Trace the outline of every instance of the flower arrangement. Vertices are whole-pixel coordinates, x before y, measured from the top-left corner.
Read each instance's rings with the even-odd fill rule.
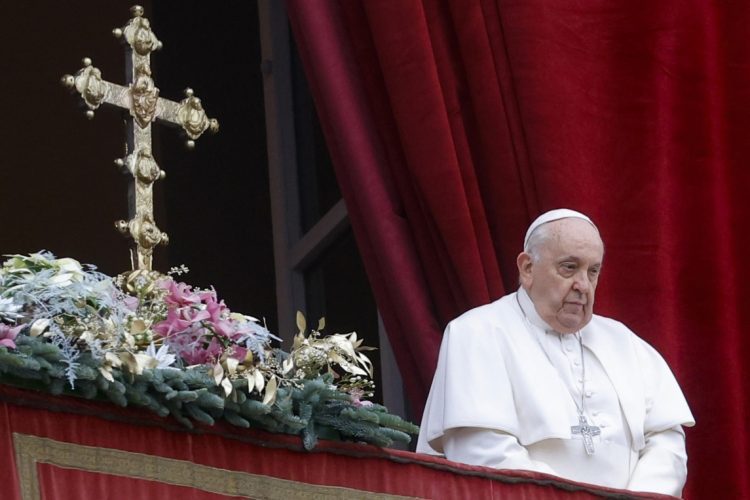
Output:
[[[174,278],[187,271],[184,267],[173,269],[168,275],[140,270],[112,278],[70,258],[55,258],[50,252],[9,256],[0,269],[0,382],[34,387],[56,394],[68,394],[90,398],[107,399],[121,406],[135,405],[148,408],[162,416],[170,415],[189,428],[195,421],[211,425],[219,418],[238,426],[301,435],[306,449],[313,448],[319,437],[362,441],[382,446],[408,441],[418,428],[365,399],[372,395],[372,365],[355,333],[323,336],[324,319],[308,334],[304,315],[297,313],[298,332],[290,353],[273,347],[274,336],[256,318],[230,311],[213,289],[199,290]]]

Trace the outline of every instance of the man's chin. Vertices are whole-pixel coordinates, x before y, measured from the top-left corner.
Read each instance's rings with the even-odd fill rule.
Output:
[[[555,329],[561,333],[566,334],[570,334],[575,333],[582,329],[586,324],[585,318],[581,318],[577,316],[575,318],[559,320],[556,328]]]

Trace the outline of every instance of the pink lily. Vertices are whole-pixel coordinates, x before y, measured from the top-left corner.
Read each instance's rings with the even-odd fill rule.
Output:
[[[248,349],[235,345],[232,349],[232,353],[229,356],[241,362],[244,361],[247,355]]]
[[[192,323],[192,321],[181,318],[178,310],[174,309],[169,309],[168,314],[166,319],[153,326],[153,332],[163,337],[167,337],[185,331]]]
[[[4,324],[0,324],[0,346],[6,346],[4,347],[15,349],[16,347],[15,340],[18,334],[25,325],[19,325],[15,327],[11,327]]]
[[[199,303],[200,299],[199,294],[194,293],[191,286],[181,282],[177,282],[173,280],[163,280],[159,282],[159,286],[165,289],[169,292],[165,299],[166,303],[171,306],[182,307],[188,305]]]

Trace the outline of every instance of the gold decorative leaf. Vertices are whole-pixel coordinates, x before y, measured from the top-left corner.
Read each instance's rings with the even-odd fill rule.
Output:
[[[142,373],[144,369],[155,368],[158,366],[158,361],[154,358],[144,353],[136,353],[134,356],[137,363],[138,369],[138,374]]]
[[[119,354],[119,357],[121,360],[132,374],[140,374],[139,368],[139,364],[135,356],[131,353],[126,351]]]
[[[321,317],[319,320],[317,329],[318,331],[322,331],[325,327],[325,317]]]
[[[233,389],[233,386],[229,378],[224,378],[221,382],[221,384],[220,384],[224,391],[226,396],[228,396],[232,393]]]
[[[353,358],[355,357],[355,351],[353,346],[351,342],[347,337],[340,335],[333,335],[327,338],[327,340],[334,345],[344,351],[344,353]]]
[[[296,320],[297,326],[300,334],[304,334],[306,330],[306,320],[304,316],[301,311],[297,311]]]
[[[143,333],[148,329],[147,325],[145,321],[141,319],[136,319],[131,322],[131,326],[130,330],[131,334],[135,335]]]
[[[105,361],[109,363],[112,367],[117,367],[121,366],[122,362],[122,361],[117,355],[112,352],[106,352],[105,355]]]
[[[135,340],[134,336],[126,332],[124,332],[124,338],[125,342],[130,348],[134,348],[135,346]]]
[[[226,362],[227,371],[229,375],[230,376],[234,375],[239,364],[239,360],[236,360],[238,359],[231,357],[227,357],[225,364]]]
[[[44,332],[49,325],[50,321],[49,319],[40,319],[35,321],[32,325],[30,329],[30,334],[32,337],[36,337],[40,335]]]
[[[105,379],[111,382],[115,382],[112,374],[110,370],[106,369],[104,368],[106,367],[101,367],[100,366],[99,371]]]
[[[364,366],[368,373],[371,378],[373,375],[373,365],[371,361],[367,356],[362,353],[358,352],[357,354],[357,358],[360,364],[360,365]]]
[[[282,374],[285,375],[291,371],[294,365],[294,363],[292,358],[291,356],[282,362]]]
[[[265,379],[262,374],[259,370],[255,370],[254,373],[254,386],[259,393],[262,393],[263,390],[265,385]],[[252,389],[252,386],[250,386],[250,389]]]
[[[220,363],[218,363],[213,367],[212,371],[212,375],[214,379],[216,385],[220,385],[222,380],[224,376],[224,372],[223,368]]]
[[[255,370],[251,371],[246,371],[244,375],[247,380],[248,384],[248,392],[252,392],[255,382],[254,374]]]
[[[269,380],[266,386],[266,391],[263,400],[263,404],[270,405],[274,403],[275,401],[278,383],[276,377],[272,376]]]
[[[364,370],[349,362],[337,353],[333,351],[329,353],[329,359],[334,362],[335,362],[344,370],[352,374],[366,376],[367,374]]]
[[[301,332],[297,334],[296,334],[294,338],[293,345],[293,350],[297,349],[298,348],[306,342],[305,335]]]
[[[328,359],[333,362],[340,364],[344,363],[348,363],[347,362],[341,355],[334,351],[332,351],[328,353]]]

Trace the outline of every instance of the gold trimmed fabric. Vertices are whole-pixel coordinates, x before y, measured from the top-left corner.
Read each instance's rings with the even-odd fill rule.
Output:
[[[237,471],[226,470],[186,461],[107,448],[94,447],[64,442],[26,434],[13,433],[13,438],[22,500],[41,500],[37,464],[44,463],[65,468],[153,481],[174,485],[189,487],[212,493],[257,499],[282,500],[338,499],[398,499],[415,498],[366,491],[343,487],[318,485]]]

